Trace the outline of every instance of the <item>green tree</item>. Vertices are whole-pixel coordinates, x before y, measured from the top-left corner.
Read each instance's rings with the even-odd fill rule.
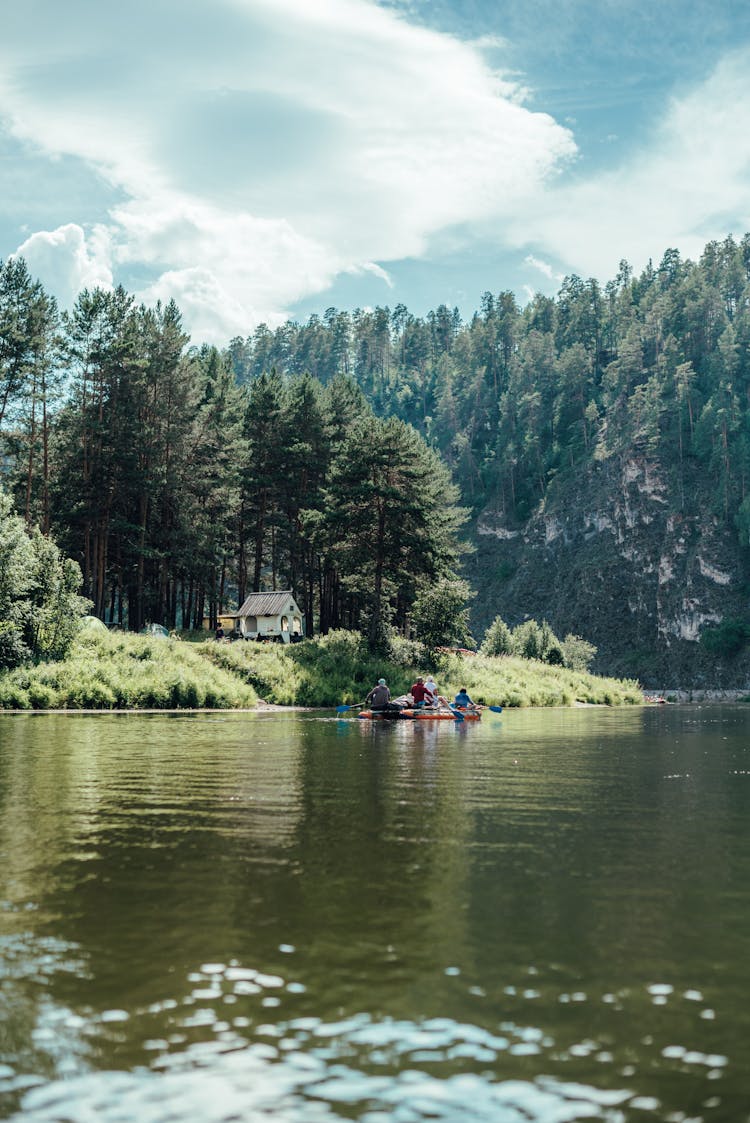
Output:
[[[242,512],[241,529],[239,543],[242,554],[238,583],[242,600],[248,580],[252,591],[260,591],[264,565],[268,555],[268,540],[278,502],[278,492],[281,481],[281,449],[280,432],[282,421],[282,382],[276,371],[272,370],[269,374],[264,373],[250,383],[243,418],[243,433],[245,445],[240,481]],[[248,563],[244,560],[247,539]]]
[[[513,653],[513,638],[511,629],[498,614],[487,629],[480,650],[481,654],[491,656],[509,655]]]
[[[750,625],[743,619],[736,617],[726,617],[713,627],[707,627],[702,630],[700,637],[701,644],[711,654],[726,658],[731,658],[737,655],[746,645],[750,637]]]
[[[313,601],[317,566],[313,544],[304,531],[302,512],[320,508],[323,487],[330,456],[330,441],[323,390],[320,383],[306,374],[290,381],[285,389],[279,434],[281,470],[279,484],[280,532],[281,545],[285,552],[283,567],[286,573],[284,585],[293,588],[305,614],[305,628],[308,635],[313,632]]]
[[[31,537],[31,563],[28,588],[27,642],[33,659],[56,660],[65,657],[79,629],[81,617],[89,610],[91,602],[79,595],[82,578],[80,567],[72,560],[63,556],[54,542],[37,531]]]
[[[241,504],[242,470],[247,448],[242,429],[247,399],[245,386],[239,387],[234,379],[230,361],[215,348],[204,345],[194,356],[198,386],[198,402],[192,430],[192,446],[187,465],[190,474],[189,491],[190,546],[192,555],[187,564],[190,594],[186,610],[195,627],[200,627],[205,615],[213,628],[226,596],[228,567],[235,557],[238,521]]]
[[[16,666],[30,659],[58,659],[65,655],[77,631],[81,616],[89,609],[90,602],[77,594],[82,581],[80,569],[75,562],[63,557],[54,542],[36,530],[30,538],[22,518],[14,514],[10,497],[0,490],[0,669]]]
[[[442,578],[423,590],[416,596],[412,610],[412,621],[418,638],[432,654],[439,646],[473,646],[473,640],[470,634],[468,599],[472,595],[467,583],[461,580]]]
[[[589,670],[597,651],[597,647],[579,636],[570,633],[565,636],[561,646],[564,666],[571,669],[585,672]]]
[[[14,667],[30,657],[30,651],[26,638],[29,615],[28,592],[31,584],[34,559],[31,544],[22,519],[14,514],[11,499],[0,490],[0,668]]]
[[[540,626],[536,620],[530,619],[518,625],[513,630],[513,647],[514,653],[524,658],[538,660],[543,658],[542,643],[542,638]]]
[[[544,619],[539,628],[539,653],[538,658],[549,663],[562,663],[562,653],[560,643],[548,622]]]
[[[376,647],[392,618],[402,630],[421,583],[453,575],[458,555],[457,532],[466,514],[456,506],[457,491],[444,464],[411,427],[394,419],[361,418],[357,422],[333,461],[323,498],[323,515],[318,529],[322,550],[338,573],[342,590],[351,601],[350,624],[364,612],[371,644]]]
[[[42,353],[46,350],[48,333],[56,315],[54,303],[45,293],[40,283],[33,280],[22,257],[0,263],[0,430],[12,414],[26,388],[27,382]]]
[[[63,355],[70,380],[69,399],[58,420],[53,453],[55,469],[51,500],[64,549],[80,561],[84,579],[83,594],[93,601],[95,614],[104,620],[107,602],[113,528],[116,522],[127,518],[122,506],[137,468],[140,442],[133,392],[142,362],[137,315],[131,298],[121,287],[110,293],[100,289],[81,293],[71,314],[64,317]]]

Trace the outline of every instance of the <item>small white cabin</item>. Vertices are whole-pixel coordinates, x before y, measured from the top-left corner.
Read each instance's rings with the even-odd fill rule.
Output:
[[[292,590],[271,592],[251,593],[233,617],[235,634],[245,639],[270,639],[287,643],[296,642],[304,637],[304,620],[303,615],[293,596]]]

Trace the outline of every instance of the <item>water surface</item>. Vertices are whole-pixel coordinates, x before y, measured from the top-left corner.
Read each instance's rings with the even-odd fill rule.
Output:
[[[428,723],[375,725],[314,714],[2,715],[0,722],[0,1115],[36,1122],[297,1121],[560,1123],[576,1120],[732,1121],[750,1120],[750,837],[750,711],[742,707],[513,711],[472,724]]]

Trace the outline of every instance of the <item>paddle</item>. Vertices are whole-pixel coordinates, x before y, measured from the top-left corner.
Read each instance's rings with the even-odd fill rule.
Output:
[[[464,722],[464,716],[455,710],[452,704],[448,703],[447,700],[438,694],[433,694],[433,700],[432,705],[437,704],[438,709],[441,713],[446,711],[451,713],[456,721],[460,722]]]
[[[340,713],[346,712],[353,709],[363,707],[366,703],[358,703],[360,704],[348,705],[343,705],[337,706],[335,712]]]
[[[499,713],[503,712],[503,706],[495,706],[491,705],[486,707],[491,711],[495,713]]]

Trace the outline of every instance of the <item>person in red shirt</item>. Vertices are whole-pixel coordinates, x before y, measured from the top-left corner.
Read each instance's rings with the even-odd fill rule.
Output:
[[[418,677],[417,681],[411,686],[410,692],[416,706],[423,706],[432,702],[432,694],[425,685],[422,677]]]

